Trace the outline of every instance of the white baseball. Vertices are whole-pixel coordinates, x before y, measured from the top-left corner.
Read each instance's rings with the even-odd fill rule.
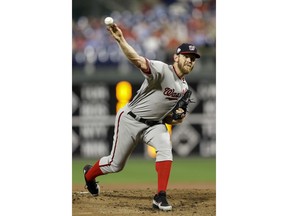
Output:
[[[106,25],[110,25],[114,23],[112,22],[114,22],[112,17],[106,17],[104,21],[104,22]]]

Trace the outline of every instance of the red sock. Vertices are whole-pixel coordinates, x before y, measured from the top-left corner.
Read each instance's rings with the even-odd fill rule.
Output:
[[[91,169],[87,172],[85,176],[88,182],[89,181],[90,181],[94,179],[98,176],[103,175],[103,173],[100,168],[99,165],[99,160],[98,160]]]
[[[158,174],[158,194],[161,191],[166,191],[170,174],[171,167],[172,163],[172,161],[159,161],[161,162],[156,162],[156,170]]]

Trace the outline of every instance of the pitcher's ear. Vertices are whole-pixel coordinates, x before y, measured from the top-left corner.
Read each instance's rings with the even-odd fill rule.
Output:
[[[174,57],[174,62],[178,62],[179,56],[180,55],[174,54],[173,59]]]

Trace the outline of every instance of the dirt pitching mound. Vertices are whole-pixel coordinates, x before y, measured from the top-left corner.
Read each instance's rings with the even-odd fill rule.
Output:
[[[166,215],[184,216],[188,215],[199,216],[216,216],[216,190],[214,184],[189,184],[185,185],[181,184],[182,185],[171,185],[167,191],[167,199],[169,203],[174,208],[169,212],[164,212],[152,208],[152,200],[156,190],[152,185],[111,185],[101,186],[101,192],[99,196],[94,197],[83,188],[83,185],[73,185],[72,194],[72,210],[73,216],[93,215],[102,216],[106,215],[113,216],[117,215],[122,216],[127,215],[131,216],[138,215]]]

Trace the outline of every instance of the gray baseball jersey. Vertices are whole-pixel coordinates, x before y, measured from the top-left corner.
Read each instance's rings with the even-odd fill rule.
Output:
[[[142,72],[146,78],[141,87],[138,91],[136,96],[133,99],[128,105],[132,112],[141,117],[146,119],[153,120],[162,120],[173,108],[176,104],[177,100],[187,91],[188,87],[187,83],[185,79],[180,79],[177,75],[172,65],[168,65],[160,61],[148,60],[147,59],[150,69],[148,72]]]
[[[172,146],[169,132],[164,124],[158,124],[150,126],[135,119],[128,113],[131,111],[139,117],[149,120],[158,121],[163,119],[173,109],[177,102],[184,94],[188,88],[187,82],[185,80],[178,77],[172,65],[168,65],[160,61],[148,60],[146,61],[150,69],[146,72],[141,71],[145,77],[145,79],[137,94],[129,104],[119,110],[116,115],[112,150],[109,156],[103,157],[100,159],[99,166],[102,172],[105,173],[117,172],[123,169],[128,158],[137,144],[142,142],[152,146],[156,149],[156,161],[160,161],[173,160],[172,151]]]

